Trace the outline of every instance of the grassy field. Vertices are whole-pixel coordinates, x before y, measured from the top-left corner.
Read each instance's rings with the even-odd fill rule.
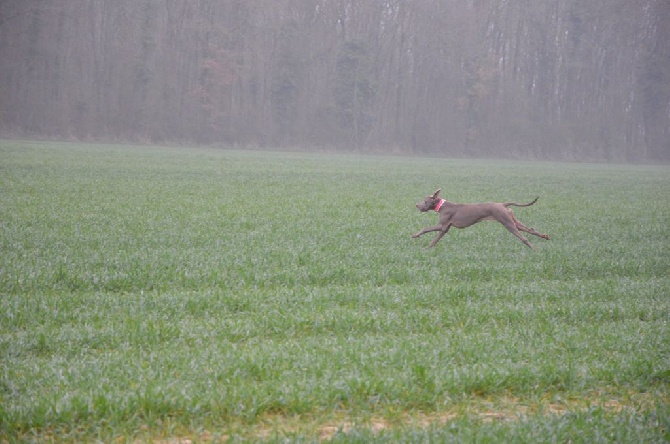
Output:
[[[0,141],[0,441],[115,441],[119,442],[282,441],[385,442],[389,441],[546,442],[662,442],[670,440],[670,166],[634,166],[408,158]],[[552,236],[550,241],[530,237],[537,250],[531,251],[498,224],[486,223],[448,233],[433,250],[426,249],[432,234],[413,240],[410,234],[435,223],[436,214],[420,214],[413,204],[438,187],[450,201],[528,201],[541,196],[534,206],[514,210],[520,221]]]

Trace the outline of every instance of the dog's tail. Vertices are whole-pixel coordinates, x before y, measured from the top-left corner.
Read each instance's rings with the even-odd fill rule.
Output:
[[[532,202],[526,204],[522,204],[511,202],[507,202],[502,204],[506,207],[513,206],[523,207],[527,207],[533,205],[539,198],[539,196],[532,201]]]

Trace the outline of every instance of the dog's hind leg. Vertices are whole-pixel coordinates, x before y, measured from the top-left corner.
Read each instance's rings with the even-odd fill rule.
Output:
[[[535,249],[534,248],[527,238],[524,237],[519,231],[514,221],[510,220],[510,221],[503,222],[502,225],[506,228],[514,235],[520,240],[528,247],[531,249]]]
[[[513,219],[517,229],[523,231],[541,238],[547,240],[549,240],[549,236],[547,234],[543,234],[538,232],[534,229],[526,226],[513,216]]]

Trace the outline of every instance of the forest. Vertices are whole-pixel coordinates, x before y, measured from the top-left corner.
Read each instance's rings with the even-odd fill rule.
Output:
[[[433,156],[613,162],[670,162],[670,1],[662,0],[113,0],[0,0],[0,137],[220,146],[237,148],[317,150]]]

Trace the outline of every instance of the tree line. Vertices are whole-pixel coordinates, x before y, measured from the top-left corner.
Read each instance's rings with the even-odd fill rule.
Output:
[[[44,137],[64,139],[224,145],[228,146],[344,150],[471,157],[651,162],[670,160],[670,3],[664,0],[95,0],[1,0],[0,5],[0,135],[7,137]]]

